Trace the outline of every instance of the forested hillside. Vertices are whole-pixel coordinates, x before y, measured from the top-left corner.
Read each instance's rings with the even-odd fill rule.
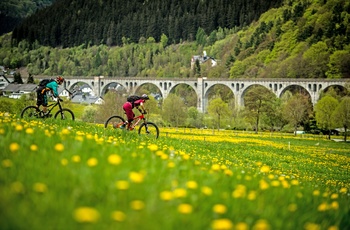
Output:
[[[11,31],[25,18],[33,14],[38,10],[50,5],[55,0],[0,0],[0,35],[7,33]]]
[[[350,2],[345,0],[314,0],[306,1],[302,0],[292,1],[287,0],[279,7],[270,9],[248,25],[234,28],[226,28],[220,27],[210,31],[205,27],[197,27],[191,40],[188,33],[178,43],[174,41],[173,34],[158,32],[146,37],[141,36],[137,41],[121,34],[121,29],[118,36],[122,36],[122,44],[117,46],[106,44],[103,38],[95,46],[92,40],[81,40],[85,36],[74,39],[85,27],[61,31],[67,39],[80,45],[65,48],[45,46],[41,45],[39,41],[46,40],[52,42],[54,38],[45,36],[45,26],[41,27],[43,34],[31,33],[32,38],[28,40],[11,40],[11,34],[0,37],[0,64],[13,68],[27,67],[29,74],[38,75],[89,76],[140,77],[155,77],[178,78],[198,77],[219,78],[350,78]],[[191,68],[191,60],[194,55],[203,55],[203,51],[217,61],[217,66],[213,67],[207,62],[200,65],[196,63],[195,68]],[[92,5],[87,3],[82,5],[76,14],[81,15],[87,11],[91,13],[91,18],[96,17],[94,10],[87,7]],[[126,20],[124,26],[130,32],[136,32],[132,29],[133,20]],[[163,3],[159,2],[153,13],[157,14]],[[70,25],[75,23],[69,10],[65,13],[71,16]],[[189,14],[178,13],[176,20]],[[198,7],[207,1],[195,1]],[[57,17],[57,22],[66,17],[62,13],[62,17]],[[154,28],[169,29],[158,26]],[[66,9],[71,6],[67,2]],[[42,17],[50,21],[50,17]],[[148,26],[156,25],[149,22]],[[72,1],[73,6],[78,2]],[[58,2],[52,7],[57,7]],[[186,9],[182,6],[178,5],[182,9]],[[39,15],[47,11],[43,10]],[[20,28],[24,29],[24,23]],[[211,22],[209,19],[203,21]],[[231,18],[226,15],[226,19]]]
[[[219,28],[231,28],[245,26],[258,19],[261,14],[271,8],[280,6],[282,0],[271,1],[257,0],[248,1],[244,0],[193,0],[189,1],[181,0],[166,1],[162,0],[105,0],[101,1],[91,0],[57,0],[52,6],[39,11],[31,16],[13,31],[13,40],[18,41],[26,39],[31,43],[37,40],[41,45],[71,47],[83,44],[98,45],[103,44],[112,45],[122,45],[126,41],[136,43],[142,38],[152,37],[159,43],[162,34],[167,35],[169,43],[178,43],[182,41],[194,41],[198,28],[202,27],[207,34]]]

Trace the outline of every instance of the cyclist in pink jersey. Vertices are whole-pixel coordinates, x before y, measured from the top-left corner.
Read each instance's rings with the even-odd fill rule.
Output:
[[[144,94],[139,98],[142,98],[133,102],[125,102],[123,106],[123,110],[124,110],[128,120],[127,123],[127,129],[129,129],[135,116],[134,111],[133,113],[133,108],[137,108],[140,112],[146,114],[146,111],[144,107],[144,103],[149,99],[148,95]],[[121,126],[121,128],[125,128],[125,124]],[[141,110],[140,108],[141,106]]]

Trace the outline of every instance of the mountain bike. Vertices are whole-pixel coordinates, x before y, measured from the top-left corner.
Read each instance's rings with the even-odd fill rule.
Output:
[[[140,123],[138,130],[138,134],[141,135],[146,135],[149,137],[154,137],[155,139],[159,137],[159,129],[157,125],[155,123],[147,121],[145,114],[147,114],[140,111],[141,115],[134,117],[133,121],[130,127],[129,131],[134,130],[136,126]],[[106,127],[104,128],[115,129],[127,129],[126,126],[126,121],[123,117],[116,115],[114,115],[107,119],[104,125]]]
[[[75,118],[74,114],[71,110],[67,108],[63,108],[61,104],[63,101],[62,99],[58,99],[53,103],[52,103],[47,106],[48,108],[47,112],[45,113],[37,107],[35,106],[28,106],[23,109],[21,113],[21,118],[32,118],[30,119],[37,118],[48,118],[52,117],[53,109],[58,106],[59,110],[54,114],[54,118],[56,119],[67,120],[74,120]]]

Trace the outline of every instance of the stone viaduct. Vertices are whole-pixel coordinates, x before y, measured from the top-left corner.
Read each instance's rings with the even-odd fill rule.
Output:
[[[319,99],[320,93],[329,87],[334,86],[343,88],[350,84],[350,79],[301,79],[297,78],[291,79],[209,79],[205,78],[189,79],[165,79],[159,78],[155,79],[147,78],[120,78],[97,76],[99,77],[66,77],[65,85],[70,91],[79,83],[85,83],[91,88],[96,96],[102,96],[106,93],[108,89],[117,85],[122,86],[128,94],[134,94],[142,86],[146,84],[154,84],[159,90],[164,100],[174,88],[180,84],[185,84],[191,87],[197,95],[197,107],[199,111],[204,112],[206,109],[208,102],[208,94],[213,86],[219,85],[223,85],[231,89],[235,97],[236,105],[240,106],[244,105],[243,99],[245,94],[249,88],[255,85],[260,85],[272,91],[279,99],[290,86],[299,86],[307,91],[314,106]]]

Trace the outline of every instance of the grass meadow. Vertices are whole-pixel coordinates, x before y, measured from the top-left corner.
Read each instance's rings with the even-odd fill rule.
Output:
[[[160,138],[156,140],[149,140],[132,132],[104,129],[102,125],[56,120],[52,119],[29,121],[20,119],[15,115],[0,112],[0,229],[142,229],[201,229],[264,230],[280,229],[287,230],[341,230],[350,229],[350,143],[336,142],[318,138],[265,133],[257,135],[249,133],[228,131],[160,128]]]

